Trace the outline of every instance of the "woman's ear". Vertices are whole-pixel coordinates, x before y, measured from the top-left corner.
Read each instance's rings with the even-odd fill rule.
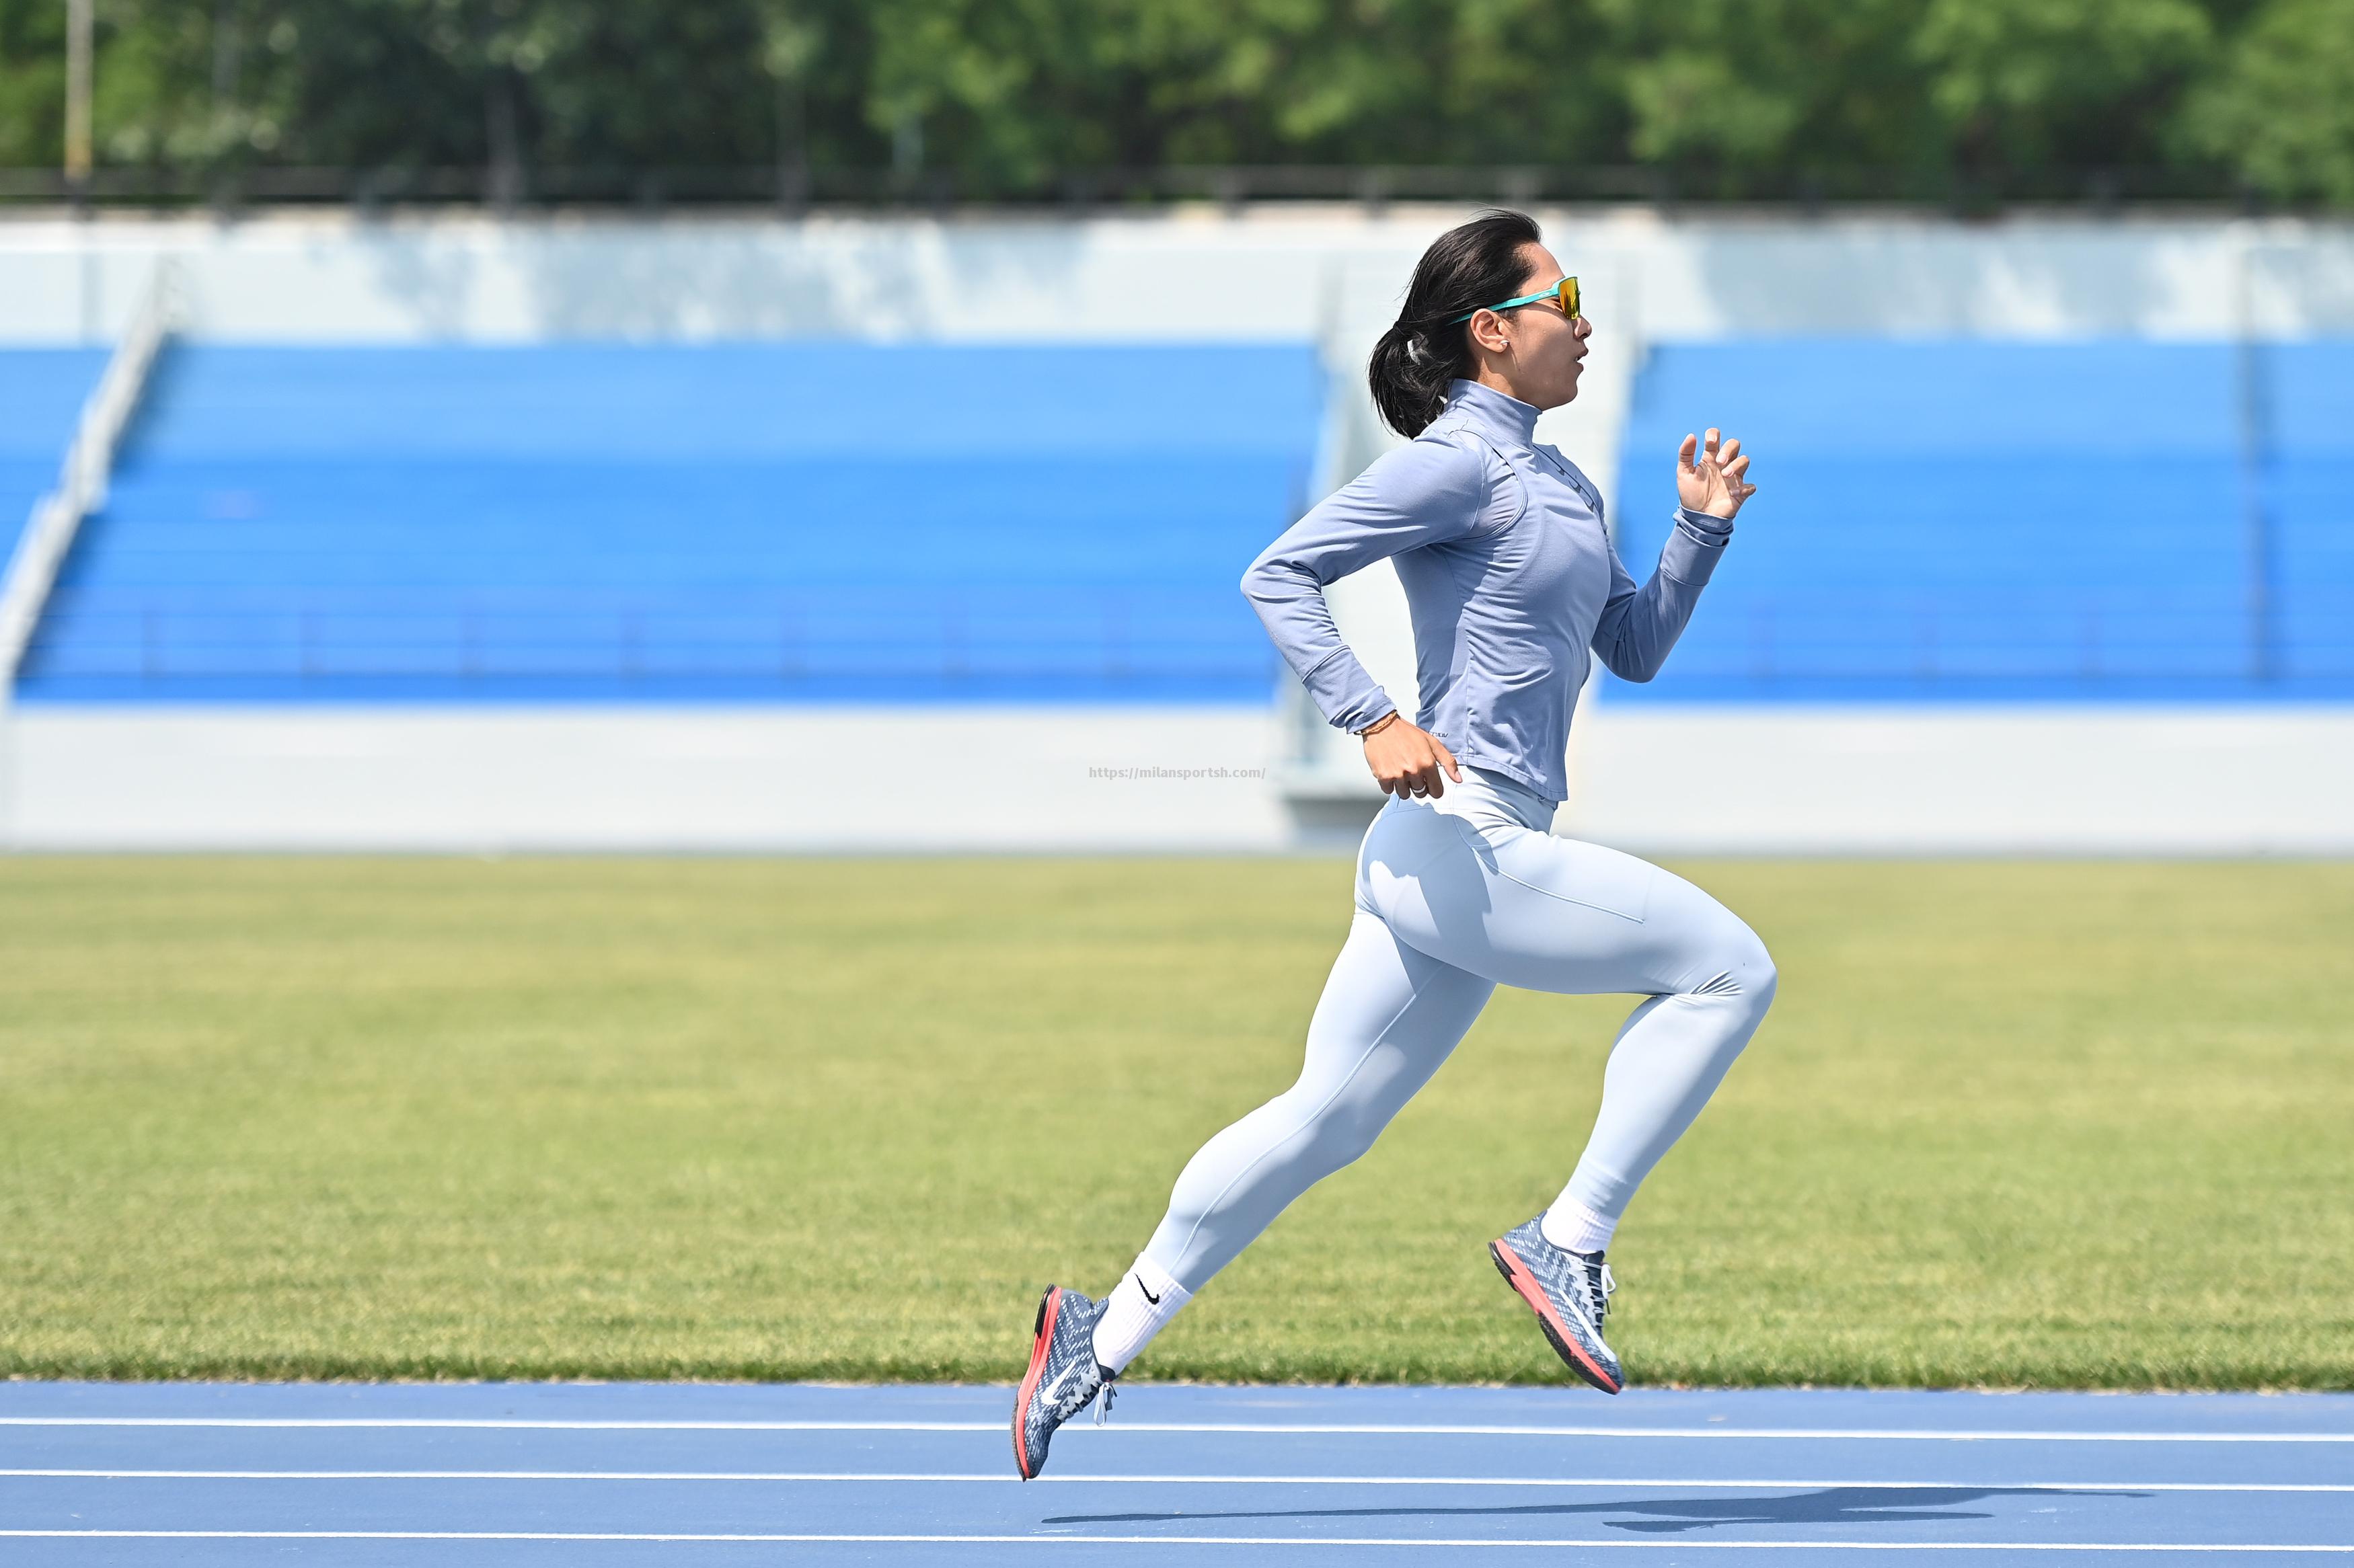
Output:
[[[1482,309],[1474,313],[1467,325],[1473,344],[1491,354],[1506,353],[1510,345],[1509,325],[1501,314],[1490,310]]]

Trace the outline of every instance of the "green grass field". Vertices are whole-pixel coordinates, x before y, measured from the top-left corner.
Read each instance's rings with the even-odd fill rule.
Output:
[[[17,859],[0,867],[0,1370],[21,1376],[1010,1379],[1020,1372],[1034,1296],[1046,1280],[1108,1287],[1157,1220],[1171,1178],[1202,1138],[1290,1080],[1300,1034],[1349,913],[1341,861],[507,861]],[[1784,974],[1776,1010],[1711,1109],[1640,1195],[1612,1254],[1623,1284],[1613,1335],[1636,1382],[2354,1388],[2354,865],[1748,862],[1679,865],[1752,921]],[[1564,1381],[1482,1245],[1547,1202],[1576,1158],[1621,1001],[1501,992],[1453,1061],[1369,1157],[1299,1202],[1152,1348],[1136,1375],[1236,1380]]]

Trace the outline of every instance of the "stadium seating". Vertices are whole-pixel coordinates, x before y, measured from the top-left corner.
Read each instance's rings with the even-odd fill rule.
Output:
[[[1267,700],[1276,660],[1235,586],[1241,567],[1303,506],[1322,419],[1321,370],[1309,344],[897,346],[801,343],[697,346],[168,347],[119,462],[108,507],[85,524],[29,652],[17,691],[26,701]]]
[[[82,405],[100,379],[108,358],[104,350],[13,348],[0,352],[0,562],[12,551],[37,500],[57,485],[63,456],[74,434]]]
[[[1235,586],[1240,568],[1305,502],[1323,408],[1320,369],[1308,344],[901,346],[792,344],[167,349],[119,463],[108,509],[87,523],[29,652],[17,691],[25,700],[446,701],[1264,701],[1278,666]],[[1670,454],[1683,433],[1714,420],[1757,452],[1761,500],[1663,675],[1614,701],[2230,700],[2354,696],[2354,495],[2340,477],[2354,433],[2354,345],[1786,340],[1655,346],[1638,377],[1615,521],[1630,567],[1647,574],[1669,518]],[[26,503],[48,480],[99,355],[0,355],[0,406],[11,411],[0,476]]]
[[[1757,455],[1758,502],[1665,672],[1648,686],[1614,683],[1613,700],[2226,700],[2354,696],[2354,496],[2342,477],[2354,433],[2354,343],[2228,344],[1757,341],[1656,346],[1638,377],[1622,458],[1618,529],[1630,568],[1647,576],[1670,519],[1672,453],[1684,433],[1713,422],[1744,437]]]

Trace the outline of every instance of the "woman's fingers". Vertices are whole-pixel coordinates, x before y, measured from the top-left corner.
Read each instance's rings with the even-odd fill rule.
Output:
[[[1750,461],[1746,454],[1736,458],[1723,464],[1723,470],[1728,480],[1738,482],[1744,478]]]
[[[1434,737],[1400,719],[1367,739],[1368,761],[1382,791],[1404,799],[1441,796],[1447,775],[1460,781],[1459,766],[1449,751]]]
[[[1727,467],[1741,456],[1741,440],[1737,438],[1724,438],[1718,428],[1709,428],[1702,436],[1686,435],[1679,450],[1679,463],[1685,471],[1696,471],[1704,462]]]
[[[1419,780],[1433,799],[1443,795],[1445,788],[1445,775],[1451,774],[1459,782],[1460,775],[1454,758],[1441,741],[1426,732],[1423,736],[1424,746],[1424,759]]]

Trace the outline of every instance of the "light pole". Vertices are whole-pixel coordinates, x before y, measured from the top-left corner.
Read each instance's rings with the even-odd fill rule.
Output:
[[[68,37],[65,130],[64,134],[64,177],[77,197],[86,190],[91,169],[91,111],[93,0],[68,0]]]

